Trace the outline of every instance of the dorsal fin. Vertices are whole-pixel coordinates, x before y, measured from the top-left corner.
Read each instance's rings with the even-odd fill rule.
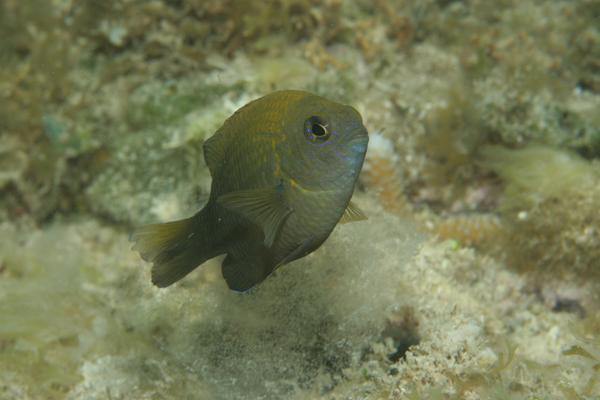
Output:
[[[228,141],[224,133],[219,130],[216,133],[204,142],[203,147],[204,156],[206,164],[207,165],[212,176],[214,176],[222,161],[224,159]]]

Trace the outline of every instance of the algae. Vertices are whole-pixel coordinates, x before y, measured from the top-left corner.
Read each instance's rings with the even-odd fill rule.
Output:
[[[279,0],[268,2],[132,0],[47,2],[5,0],[0,5],[0,399],[228,398],[428,399],[594,399],[600,396],[598,373],[599,285],[598,186],[600,147],[597,5],[592,1],[462,1],[416,0],[347,1]],[[266,92],[286,88],[303,89],[354,105],[385,151],[371,152],[355,196],[371,219],[364,223],[338,227],[320,251],[281,270],[249,297],[228,293],[214,261],[174,288],[160,290],[149,285],[148,268],[130,249],[126,233],[135,225],[187,216],[201,207],[211,184],[202,156],[202,144],[234,110]]]
[[[412,231],[410,224],[399,224],[392,218],[383,232],[378,224],[370,225],[371,235],[382,236],[373,251],[394,262],[383,263],[376,273],[370,268],[372,252],[347,250],[372,245],[361,239],[365,227],[341,227],[321,253],[278,273],[251,296],[235,294],[227,289],[214,263],[199,273],[205,281],[201,288],[188,284],[162,292],[150,284],[140,262],[131,254],[126,236],[93,222],[56,223],[46,231],[20,232],[9,226],[3,227],[2,236],[8,239],[3,243],[2,316],[2,368],[4,379],[17,376],[11,385],[33,397],[53,393],[55,387],[64,388],[68,398],[105,398],[107,391],[116,398],[127,396],[140,397],[152,394],[178,398],[193,395],[200,387],[206,398],[277,398],[314,385],[318,377],[333,382],[343,378],[344,370],[359,362],[362,353],[383,329],[387,312],[398,305],[395,299],[402,288],[401,275],[397,274],[395,283],[391,281],[392,271],[407,264],[422,239]],[[369,285],[381,288],[376,296],[366,289]],[[29,367],[32,375],[20,375]],[[372,216],[383,223],[384,216]],[[21,247],[16,253],[9,250]]]
[[[598,262],[600,239],[598,232],[599,221],[597,207],[600,202],[600,171],[598,165],[567,151],[540,146],[530,146],[519,150],[511,150],[495,147],[484,148],[482,152],[483,162],[499,174],[507,184],[500,204],[504,218],[511,224],[507,243],[510,249],[509,256],[513,258],[511,264],[527,269],[536,271],[553,270],[557,273],[570,273],[587,280],[590,276],[598,277],[600,266]]]

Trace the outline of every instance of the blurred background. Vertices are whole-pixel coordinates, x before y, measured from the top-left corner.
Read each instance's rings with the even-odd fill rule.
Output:
[[[415,399],[600,398],[600,212],[600,4],[596,1],[484,0],[275,0],[271,1],[195,0],[1,0],[0,11],[0,399],[247,398]],[[355,197],[370,218],[368,222],[338,229],[325,248],[272,279],[253,297],[238,297],[225,290],[217,262],[176,287],[162,291],[150,286],[147,266],[129,249],[128,234],[134,226],[189,216],[209,197],[210,177],[202,156],[202,144],[234,111],[251,100],[277,89],[303,89],[358,108],[372,139]]]

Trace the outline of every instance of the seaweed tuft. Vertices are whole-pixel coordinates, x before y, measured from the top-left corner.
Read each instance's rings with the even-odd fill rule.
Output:
[[[600,231],[600,216],[597,211],[597,206],[600,202],[600,169],[597,163],[586,160],[571,152],[543,146],[530,146],[522,149],[512,150],[500,147],[487,147],[482,150],[483,164],[495,171],[507,185],[500,206],[504,220],[510,225],[507,245],[512,264],[529,271],[543,271],[577,276],[583,280],[593,277],[597,279],[600,275]]]

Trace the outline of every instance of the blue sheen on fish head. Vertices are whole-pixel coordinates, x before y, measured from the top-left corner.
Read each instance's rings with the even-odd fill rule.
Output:
[[[362,122],[360,114],[352,107],[331,101],[321,97],[306,93],[289,106],[283,127],[286,139],[279,147],[282,170],[306,189],[321,190],[328,190],[341,185],[352,187],[362,167],[368,143],[368,133]]]

